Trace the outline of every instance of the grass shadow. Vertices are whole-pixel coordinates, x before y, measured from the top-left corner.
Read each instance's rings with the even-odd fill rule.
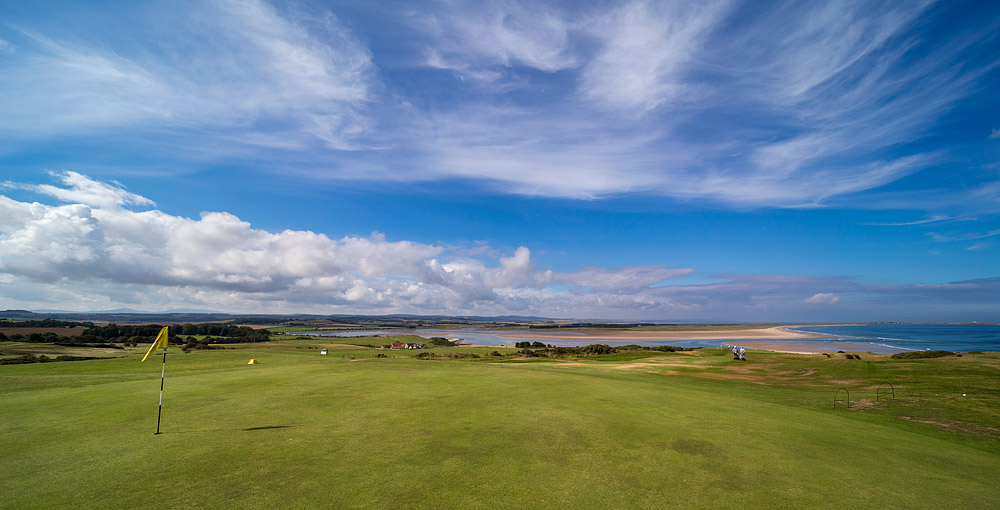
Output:
[[[269,426],[265,426],[253,427],[242,429],[244,431],[269,430],[267,429],[277,429],[293,427],[295,425],[273,425]]]

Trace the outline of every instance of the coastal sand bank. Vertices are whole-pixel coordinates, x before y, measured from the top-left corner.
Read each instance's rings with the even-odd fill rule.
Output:
[[[845,351],[863,352],[872,350],[872,345],[849,342],[829,342],[817,343],[800,341],[805,339],[830,338],[825,335],[799,332],[788,329],[794,325],[780,327],[734,330],[694,331],[623,331],[611,333],[585,333],[567,334],[558,332],[518,333],[502,333],[498,336],[514,338],[529,338],[545,340],[561,340],[615,342],[625,343],[637,341],[662,341],[719,340],[721,345],[736,345],[751,349],[800,354],[817,354],[826,352]]]
[[[749,340],[753,339],[762,340],[790,340],[812,338],[824,338],[823,335],[793,331],[784,327],[735,330],[679,331],[622,331],[610,333],[584,333],[568,334],[557,332],[536,332],[499,333],[499,336],[514,338],[523,338],[584,341],[597,340],[611,342],[630,342],[638,340],[646,341],[695,340]]]

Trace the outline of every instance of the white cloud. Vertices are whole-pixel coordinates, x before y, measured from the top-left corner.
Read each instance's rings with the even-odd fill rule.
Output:
[[[1,82],[0,116],[6,118],[1,130],[15,137],[47,137],[90,130],[132,128],[173,131],[172,136],[208,135],[228,137],[246,144],[280,145],[292,140],[296,147],[315,139],[334,149],[356,149],[353,138],[371,124],[360,112],[371,97],[372,70],[371,53],[331,16],[296,16],[280,13],[262,0],[195,3],[173,9],[133,5],[139,26],[127,28],[149,32],[150,37],[167,30],[157,46],[139,46],[126,37],[104,40],[102,44],[85,44],[73,33],[46,35],[22,28],[25,42]]]
[[[812,207],[883,186],[945,160],[947,154],[931,152],[886,157],[885,149],[913,140],[953,104],[967,95],[989,67],[955,67],[964,49],[980,40],[977,34],[958,36],[914,58],[915,37],[907,35],[929,4],[923,1],[878,10],[863,2],[846,1],[823,5],[788,2],[752,13],[726,0],[679,4],[636,1],[608,8],[590,5],[562,24],[571,41],[582,36],[592,44],[576,44],[574,66],[567,65],[574,80],[542,105],[524,106],[499,93],[499,103],[464,102],[440,111],[420,111],[394,141],[419,149],[425,158],[364,175],[377,180],[389,173],[397,180],[468,179],[501,192],[589,199],[638,192],[748,206]],[[464,65],[506,62],[497,49],[509,47],[485,37],[493,53],[473,51],[475,44],[463,35]],[[493,3],[489,8],[457,10],[473,25],[503,9],[517,19],[519,6]],[[449,67],[439,53],[433,53],[436,67]],[[551,85],[529,89],[550,97]],[[522,75],[523,84],[540,85],[533,76]],[[717,133],[717,137],[690,136],[691,131]],[[329,175],[340,178],[357,178],[338,170]]]
[[[645,266],[629,266],[618,269],[609,269],[593,267],[588,267],[574,273],[557,273],[552,276],[553,281],[570,285],[609,290],[633,290],[646,288],[666,280],[690,274],[694,270],[687,268],[669,268],[665,266],[653,265]]]
[[[354,303],[360,306],[391,306],[405,309],[415,303],[435,306],[440,310],[472,306],[476,301],[496,302],[500,295],[533,282],[535,269],[528,247],[519,247],[511,256],[500,256],[492,268],[475,259],[447,256],[445,247],[405,241],[388,242],[383,234],[335,239],[314,232],[288,230],[276,233],[255,229],[248,223],[226,212],[204,212],[198,220],[169,215],[159,210],[134,211],[121,206],[130,204],[149,205],[152,201],[125,191],[120,185],[103,184],[76,173],[62,174],[63,186],[38,186],[34,188],[66,202],[82,198],[87,202],[53,205],[19,202],[0,195],[0,274],[41,283],[59,283],[71,286],[104,282],[112,285],[184,288],[248,296],[266,292],[271,299],[323,303]]]
[[[745,207],[814,207],[873,190],[955,157],[950,150],[919,154],[916,141],[960,101],[983,87],[982,79],[998,62],[972,57],[990,34],[975,27],[944,32],[932,42],[926,35],[940,19],[926,19],[930,2],[905,2],[887,6],[852,0],[821,3],[779,1],[762,10],[729,0],[593,2],[568,6],[514,1],[436,3],[406,12],[378,6],[343,8],[342,16],[371,9],[364,16],[341,19],[331,12],[289,2],[222,1],[175,4],[130,3],[130,26],[100,35],[76,24],[43,23],[10,29],[18,51],[3,53],[5,73],[0,74],[0,152],[13,152],[38,139],[67,138],[119,152],[131,148],[168,168],[197,161],[256,166],[269,172],[345,181],[403,182],[460,179],[500,193],[592,199],[625,193],[643,193]],[[361,41],[378,39],[378,56]]]
[[[989,137],[990,140],[995,140],[1000,139],[1000,129],[993,129]]]
[[[996,229],[983,232],[949,232],[944,234],[935,232],[931,232],[926,234],[934,240],[940,242],[966,241],[989,238],[996,236],[1000,236],[1000,229]]]
[[[153,201],[125,190],[123,186],[118,183],[107,184],[90,179],[76,172],[68,171],[57,175],[65,186],[70,188],[62,188],[50,185],[38,185],[33,187],[37,192],[49,195],[63,202],[75,202],[85,205],[106,208],[118,207],[128,205],[155,205]]]
[[[493,81],[503,76],[497,67],[523,66],[549,72],[575,67],[579,61],[570,49],[570,34],[574,25],[565,15],[541,3],[512,1],[459,3],[448,6],[420,22],[420,28],[431,37],[431,45],[425,50],[427,66],[455,71],[464,77],[480,81]]]
[[[581,90],[584,97],[615,109],[644,112],[654,109],[683,95],[698,95],[695,88],[688,85],[685,66],[697,57],[707,34],[727,11],[729,2],[668,3],[645,1],[633,1],[609,12],[588,24],[588,33],[599,41],[602,47],[587,64],[582,77]]]
[[[197,309],[246,313],[438,313],[472,315],[522,314],[578,318],[752,321],[913,320],[998,319],[995,304],[1000,297],[1000,279],[890,286],[864,286],[849,279],[780,275],[716,275],[717,283],[657,285],[691,273],[692,269],[653,265],[612,268],[587,267],[571,272],[538,271],[529,248],[523,246],[504,256],[490,249],[477,251],[486,262],[447,247],[406,241],[388,241],[383,234],[335,239],[316,232],[288,230],[275,233],[261,230],[226,212],[207,212],[193,220],[156,210],[134,211],[127,206],[148,204],[147,199],[128,194],[121,185],[100,183],[78,174],[63,174],[62,186],[54,186],[49,196],[70,199],[78,195],[93,202],[56,205],[23,202],[0,196],[0,307],[89,310],[125,307],[147,310]],[[842,303],[840,296],[850,293],[851,303]]]
[[[836,304],[840,301],[840,297],[836,294],[832,293],[817,293],[812,296],[805,299],[805,302],[813,304]]]

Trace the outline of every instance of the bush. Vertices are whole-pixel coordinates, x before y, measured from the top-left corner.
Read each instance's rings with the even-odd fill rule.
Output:
[[[919,359],[936,358],[955,355],[955,353],[950,351],[936,350],[930,350],[924,351],[903,352],[894,354],[890,357],[893,359]]]
[[[600,355],[616,353],[618,351],[608,345],[602,344],[592,344],[582,348],[581,351],[582,354],[593,355]]]
[[[67,355],[61,355],[53,359],[43,355],[33,356],[35,355],[24,355],[14,358],[0,359],[0,365],[17,364],[44,363],[49,362],[72,361],[77,361],[98,359],[102,359],[104,358],[98,357],[75,356]]]
[[[440,337],[433,337],[429,339],[428,343],[435,346],[452,347],[456,345],[446,338]]]
[[[492,357],[500,357],[503,355],[498,351],[495,350],[491,352],[488,355]]]

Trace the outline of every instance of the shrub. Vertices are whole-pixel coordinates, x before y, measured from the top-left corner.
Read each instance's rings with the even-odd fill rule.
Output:
[[[38,358],[45,358],[45,356],[38,357],[31,355],[25,355],[13,358],[8,358],[0,359],[0,365],[15,364],[24,364],[41,362],[42,360]]]
[[[491,352],[488,355],[492,357],[499,357],[503,355],[498,351],[495,350]]]
[[[611,354],[617,352],[617,350],[607,345],[603,344],[592,344],[582,348],[581,353],[591,355],[598,355]]]
[[[927,351],[917,351],[896,353],[891,356],[892,359],[920,359],[935,358],[955,355],[955,353],[950,351],[936,350],[929,350]]]
[[[0,359],[0,365],[15,364],[45,363],[48,362],[73,361],[100,359],[104,358],[98,357],[75,356],[67,355],[61,355],[53,359],[43,355],[33,356],[35,355],[25,355],[13,358]]]

